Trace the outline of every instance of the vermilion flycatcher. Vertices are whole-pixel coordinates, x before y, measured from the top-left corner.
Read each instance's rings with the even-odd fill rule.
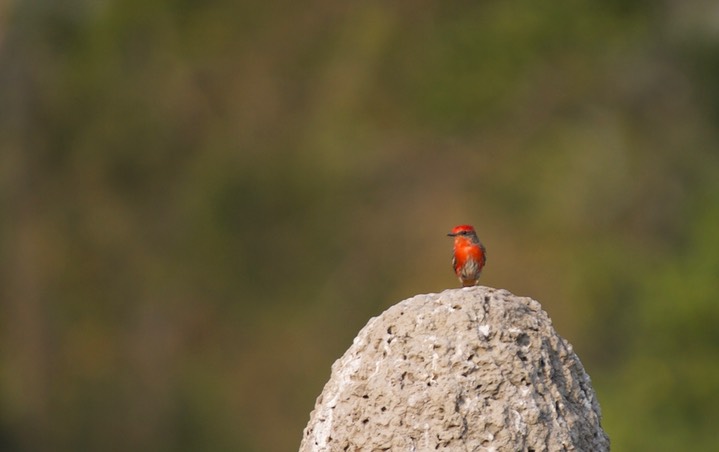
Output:
[[[486,249],[478,238],[475,229],[470,225],[460,225],[453,228],[451,232],[446,235],[454,237],[454,245],[452,261],[452,266],[463,287],[473,286],[477,284],[481,272],[486,262]]]

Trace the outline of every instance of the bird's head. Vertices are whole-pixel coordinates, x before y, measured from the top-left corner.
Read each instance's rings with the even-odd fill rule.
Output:
[[[458,225],[453,228],[451,232],[446,235],[453,237],[472,237],[472,236],[476,237],[476,232],[473,226],[469,225]]]

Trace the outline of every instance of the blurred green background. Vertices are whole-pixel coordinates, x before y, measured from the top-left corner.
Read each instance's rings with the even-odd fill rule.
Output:
[[[719,7],[713,1],[546,1],[280,2],[132,0],[4,1],[0,13],[0,451],[279,451],[296,450],[315,400],[330,375],[330,368],[368,319],[404,298],[457,286],[449,265],[451,241],[444,235],[457,223],[474,223],[490,257],[481,282],[540,300],[559,332],[573,344],[594,382],[614,451],[711,451],[719,444]]]

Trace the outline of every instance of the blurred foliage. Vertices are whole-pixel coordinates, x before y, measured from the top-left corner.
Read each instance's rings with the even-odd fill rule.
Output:
[[[445,234],[456,223],[475,223],[490,253],[482,283],[538,299],[578,352],[594,381],[614,450],[715,450],[719,415],[719,329],[719,237],[719,164],[717,119],[719,115],[719,26],[716,6],[704,1],[529,1],[366,3],[128,0],[8,1],[0,10],[0,450],[234,450],[263,451],[296,449],[313,403],[336,360],[368,319],[405,297],[455,286]]]

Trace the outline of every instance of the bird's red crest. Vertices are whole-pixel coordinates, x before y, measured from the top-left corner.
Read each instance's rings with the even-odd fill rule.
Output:
[[[464,232],[475,232],[475,230],[473,226],[464,224],[466,225],[460,225],[456,226],[452,229],[451,233],[456,235],[457,234]]]

